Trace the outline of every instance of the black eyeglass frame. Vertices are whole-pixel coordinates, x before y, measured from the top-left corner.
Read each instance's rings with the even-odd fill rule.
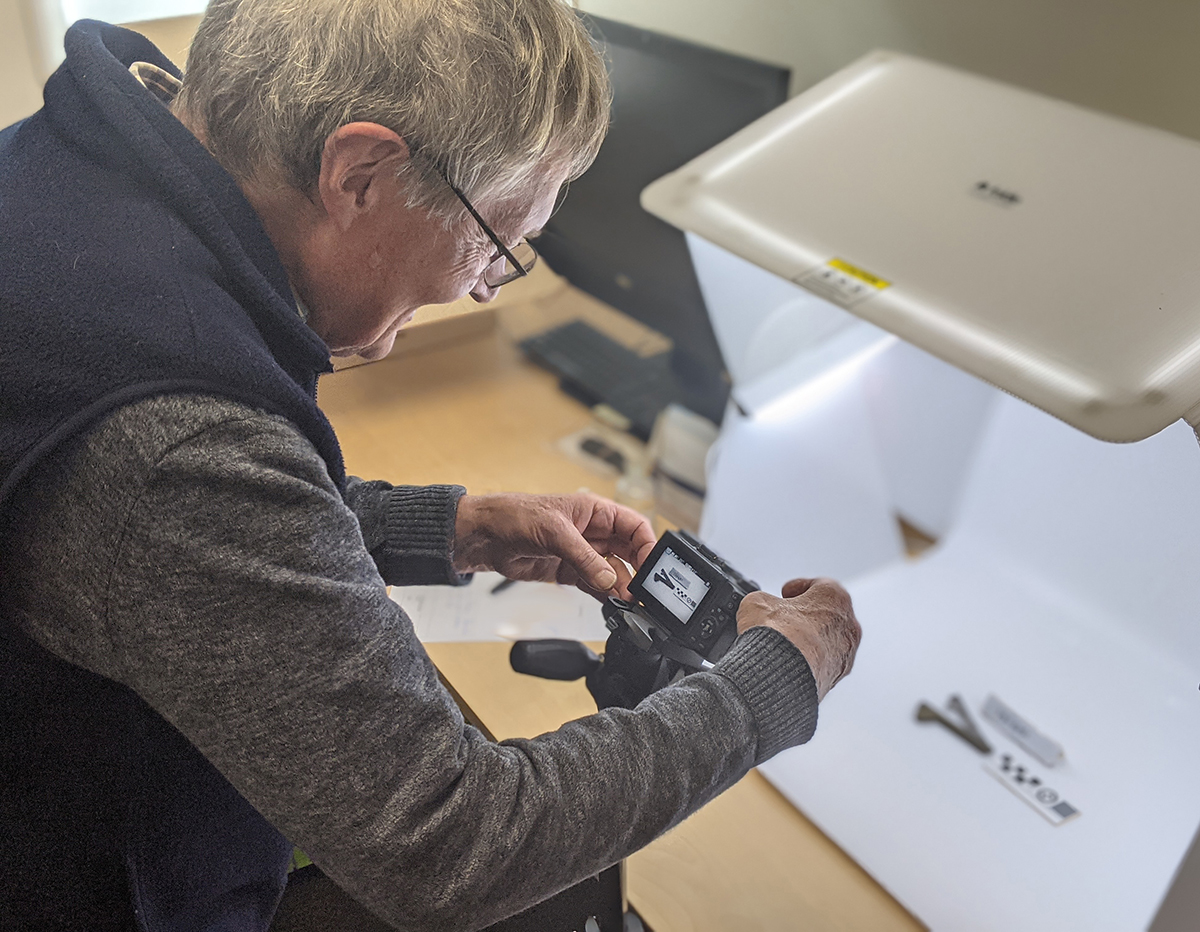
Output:
[[[527,266],[521,263],[484,220],[465,195],[445,174],[441,172],[444,181],[485,233],[511,267],[510,271],[501,277],[499,282],[488,282],[485,274],[485,283],[492,288],[498,288],[519,278],[527,276],[536,263],[539,255],[535,247],[526,240],[522,240],[532,252],[533,257]]]

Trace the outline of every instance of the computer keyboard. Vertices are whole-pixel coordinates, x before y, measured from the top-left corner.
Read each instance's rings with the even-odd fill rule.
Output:
[[[582,321],[576,320],[526,339],[520,343],[521,349],[535,362],[558,375],[562,389],[590,406],[605,403],[629,419],[631,433],[648,440],[657,414],[670,403],[681,403],[685,395],[671,369],[669,351],[644,358]]]

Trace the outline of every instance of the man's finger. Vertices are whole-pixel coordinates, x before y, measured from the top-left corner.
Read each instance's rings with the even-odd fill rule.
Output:
[[[604,591],[612,590],[618,580],[617,573],[597,551],[585,541],[574,526],[561,528],[554,541],[557,556],[574,569],[584,584],[595,590]]]
[[[617,574],[617,581],[614,587],[620,597],[627,600],[631,598],[628,587],[633,578],[626,563],[621,558],[614,555],[611,555],[605,558],[608,563],[614,570]]]
[[[808,591],[817,580],[806,578],[796,578],[785,583],[782,589],[782,596],[785,598],[793,598],[803,594]]]
[[[737,631],[741,633],[758,624],[762,624],[779,601],[778,597],[759,590],[750,593],[744,597],[739,605],[736,615]]]
[[[656,543],[656,539],[652,525],[644,515],[626,506],[615,505],[612,511],[607,540],[603,549],[620,557],[637,569]]]
[[[819,578],[808,581],[809,584],[805,591],[813,596],[828,600],[841,611],[851,611],[851,597],[842,585],[833,579],[825,578]]]

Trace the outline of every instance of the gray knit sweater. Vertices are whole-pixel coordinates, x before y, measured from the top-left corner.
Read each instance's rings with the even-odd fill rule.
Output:
[[[251,803],[352,895],[399,928],[474,929],[526,906],[630,854],[737,781],[753,764],[810,736],[816,721],[816,688],[803,656],[776,632],[760,628],[742,637],[713,673],[695,675],[648,698],[636,711],[608,710],[531,740],[492,743],[462,721],[400,607],[388,598],[384,585],[457,581],[451,565],[457,487],[405,488],[353,480],[343,500],[311,444],[286,421],[226,400],[176,395],[126,406],[55,456],[23,488],[6,547],[21,556],[5,589],[25,630],[43,646],[70,662],[128,685],[194,744]]]

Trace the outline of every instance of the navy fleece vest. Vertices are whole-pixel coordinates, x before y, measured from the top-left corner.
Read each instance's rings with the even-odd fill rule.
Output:
[[[185,128],[127,70],[139,59],[176,71],[152,45],[132,32],[86,20],[70,28],[65,62],[47,83],[43,110],[0,133],[0,510],[44,457],[121,404],[152,394],[195,390],[229,396],[286,416],[313,442],[339,487],[345,480],[334,433],[314,402],[317,373],[329,370],[328,348],[299,318],[284,269],[254,211],[232,179]],[[60,929],[265,930],[285,880],[288,844],[178,732],[126,688],[62,662],[23,637],[0,610],[0,928]]]

